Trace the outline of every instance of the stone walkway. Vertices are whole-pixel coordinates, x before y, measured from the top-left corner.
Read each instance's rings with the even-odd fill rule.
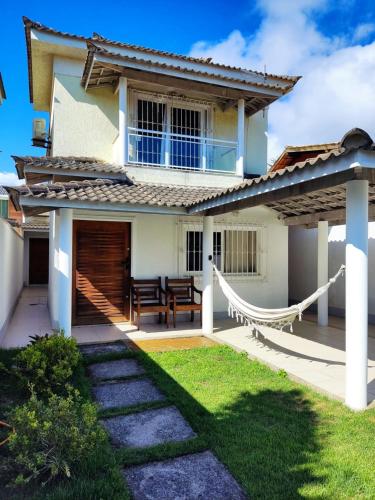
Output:
[[[94,382],[93,391],[94,396],[101,410],[114,409],[120,410],[134,407],[134,412],[100,419],[108,434],[113,446],[140,449],[168,443],[188,441],[198,436],[176,407],[168,404],[165,396],[145,374],[145,370],[136,360],[127,358],[113,361],[94,362],[89,365],[89,373]],[[196,453],[125,468],[122,472],[134,499],[163,500],[191,500],[195,499],[216,500],[241,500],[247,498],[244,492],[223,464],[209,451]],[[84,345],[80,347],[82,354],[88,356],[125,352],[127,347],[120,343]],[[137,405],[165,402],[163,407],[137,411]]]

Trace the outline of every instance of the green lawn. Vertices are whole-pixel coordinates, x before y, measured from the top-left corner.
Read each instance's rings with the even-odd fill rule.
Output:
[[[251,498],[277,499],[306,498],[375,498],[375,409],[358,414],[349,411],[342,404],[328,399],[303,386],[289,380],[284,373],[276,373],[261,364],[247,359],[245,355],[237,353],[226,347],[218,347],[161,353],[142,353],[130,354],[139,358],[150,376],[168,397],[169,402],[177,406],[198,434],[198,438],[188,443],[157,447],[140,452],[119,450],[112,455],[107,447],[89,469],[78,471],[74,480],[51,487],[36,498],[63,499],[128,499],[128,494],[121,481],[118,467],[210,448],[229,469]],[[77,382],[84,394],[90,395],[87,379],[78,373]]]

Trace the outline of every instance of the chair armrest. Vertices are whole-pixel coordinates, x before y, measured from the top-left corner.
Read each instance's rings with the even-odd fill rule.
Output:
[[[202,294],[203,292],[195,287],[194,285],[193,288],[192,286],[194,292],[197,293],[202,296]]]

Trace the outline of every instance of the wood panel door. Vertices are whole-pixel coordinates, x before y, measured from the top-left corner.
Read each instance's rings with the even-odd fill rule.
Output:
[[[29,238],[29,285],[35,285],[48,284],[49,264],[49,238]]]
[[[130,305],[129,287],[130,283],[130,223],[115,222],[74,221],[73,226],[73,302],[72,306],[73,324],[89,324],[129,321]]]

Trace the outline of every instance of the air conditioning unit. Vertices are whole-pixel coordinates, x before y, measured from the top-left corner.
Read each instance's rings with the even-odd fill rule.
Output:
[[[32,134],[32,142],[33,146],[42,147],[47,149],[50,147],[51,143],[48,136],[48,132],[46,130],[46,120],[41,118],[36,118],[38,119],[33,119]]]
[[[45,140],[47,135],[46,130],[46,123],[45,119],[37,118],[39,119],[33,119],[32,135],[32,139],[35,140]]]

